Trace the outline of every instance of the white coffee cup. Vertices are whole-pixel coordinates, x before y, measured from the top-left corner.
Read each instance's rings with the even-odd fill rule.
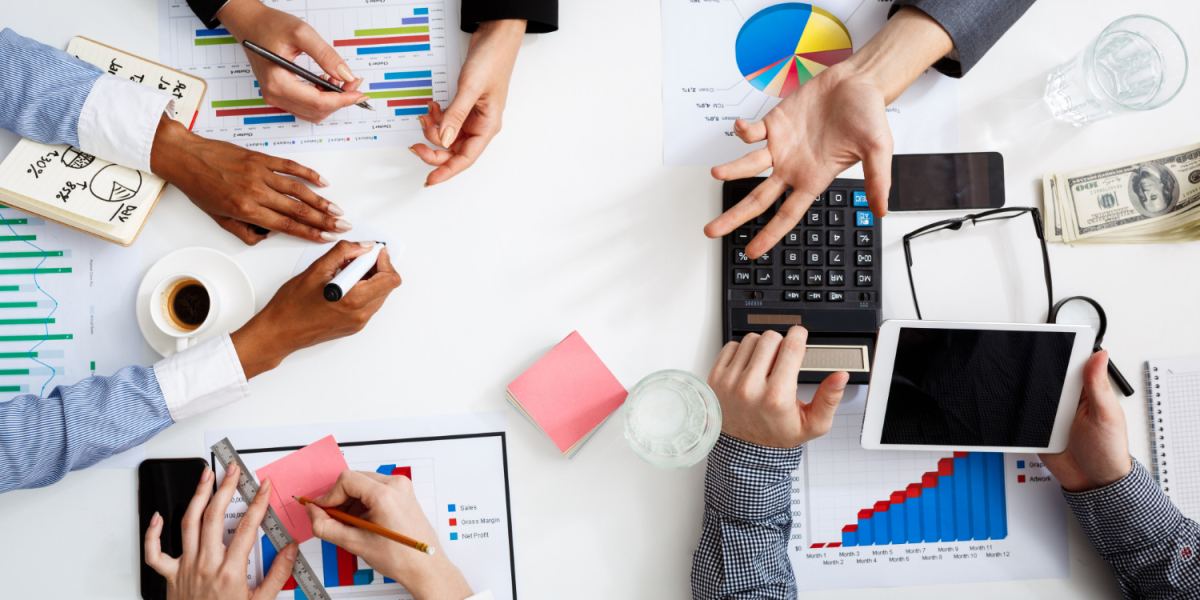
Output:
[[[219,295],[214,287],[204,278],[193,273],[181,272],[166,277],[154,288],[149,301],[150,316],[155,326],[164,334],[176,338],[176,352],[185,350],[216,321],[220,310]],[[201,300],[203,296],[207,297],[208,309],[201,319],[198,313],[203,306]],[[200,294],[193,288],[200,287],[206,294]]]

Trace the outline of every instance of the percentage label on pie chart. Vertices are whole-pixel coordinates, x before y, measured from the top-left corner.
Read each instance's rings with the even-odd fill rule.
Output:
[[[735,45],[736,59],[740,72],[754,87],[772,96],[785,97],[824,70],[850,57],[853,52],[852,40],[848,30],[837,17],[825,10],[807,3],[782,3],[763,9],[747,20],[740,30]]]

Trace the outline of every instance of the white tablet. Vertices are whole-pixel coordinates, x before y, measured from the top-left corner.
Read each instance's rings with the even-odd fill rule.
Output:
[[[1082,369],[1092,351],[1095,334],[1089,326],[1054,324],[1013,324],[890,320],[880,327],[862,431],[862,446],[867,449],[920,450],[969,450],[1003,452],[1061,452],[1065,447],[1082,386]]]

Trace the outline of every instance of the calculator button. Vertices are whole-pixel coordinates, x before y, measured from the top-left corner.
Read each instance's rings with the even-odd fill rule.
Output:
[[[799,302],[802,297],[800,291],[796,290],[785,290],[783,293],[783,300],[790,302]]]
[[[855,207],[865,207],[869,206],[865,192],[866,191],[859,190],[854,190],[852,193],[852,205]]]
[[[846,197],[846,192],[843,190],[830,190],[827,192],[828,196],[828,204],[832,207],[845,207],[847,202]]]
[[[873,231],[855,231],[855,245],[859,247],[870,247],[873,243]]]
[[[829,302],[844,302],[844,292],[838,291],[827,291],[826,294],[826,300]]]
[[[855,285],[858,287],[867,287],[873,285],[873,273],[870,271],[860,271],[855,271],[856,279]]]
[[[823,283],[823,274],[821,270],[814,269],[806,270],[806,282],[808,286],[813,287],[821,286]]]
[[[842,250],[828,250],[828,266],[844,266],[844,255]]]
[[[733,252],[733,263],[738,265],[749,264],[751,261],[743,249],[735,249]]]
[[[805,231],[806,241],[806,246],[820,246],[822,242],[821,241],[821,235],[820,231]]]
[[[789,246],[793,246],[800,245],[802,240],[801,235],[798,231],[791,231],[785,236],[783,241],[784,245]]]
[[[805,291],[805,300],[808,302],[820,302],[822,299],[822,295],[820,291]]]
[[[773,264],[773,254],[769,251],[764,253],[758,258],[754,262],[758,265],[769,265]]]
[[[807,226],[819,226],[823,224],[823,218],[822,211],[817,209],[812,209],[808,211],[805,222]]]
[[[785,249],[782,254],[783,258],[783,263],[786,265],[799,265],[803,263],[803,256],[801,251],[796,249]]]
[[[867,250],[857,250],[855,256],[855,262],[856,266],[864,267],[873,266],[873,255],[871,251]]]
[[[751,284],[751,270],[747,268],[738,268],[733,270],[733,284],[738,285]]]
[[[845,246],[844,235],[844,231],[840,230],[828,230],[826,236],[826,243],[830,246]]]
[[[772,271],[771,269],[755,269],[755,281],[757,285],[769,285],[773,282]]]
[[[784,285],[793,286],[802,285],[803,277],[801,270],[797,269],[783,269]]]
[[[733,240],[734,244],[744,246],[748,244],[752,238],[750,230],[740,229],[733,233]]]
[[[842,270],[829,270],[826,274],[826,278],[829,286],[843,286],[845,282],[845,272]]]
[[[874,215],[869,211],[860,211],[855,211],[856,221],[856,225],[859,227],[872,227],[874,224]]]
[[[842,226],[844,223],[844,219],[845,213],[840,210],[828,210],[826,216],[826,223],[830,226]]]
[[[819,250],[808,250],[806,253],[806,264],[810,266],[819,266],[823,264],[822,257],[822,252]]]
[[[825,199],[825,194],[823,193],[816,196],[813,201],[812,206],[820,206],[824,205]]]

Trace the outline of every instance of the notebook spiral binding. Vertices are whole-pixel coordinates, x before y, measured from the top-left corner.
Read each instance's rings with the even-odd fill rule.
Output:
[[[1158,371],[1158,367],[1152,366],[1147,361],[1145,371],[1146,401],[1151,433],[1150,437],[1151,447],[1151,457],[1153,473],[1160,486],[1166,494],[1170,492],[1167,474],[1166,444],[1163,434],[1162,403]]]

